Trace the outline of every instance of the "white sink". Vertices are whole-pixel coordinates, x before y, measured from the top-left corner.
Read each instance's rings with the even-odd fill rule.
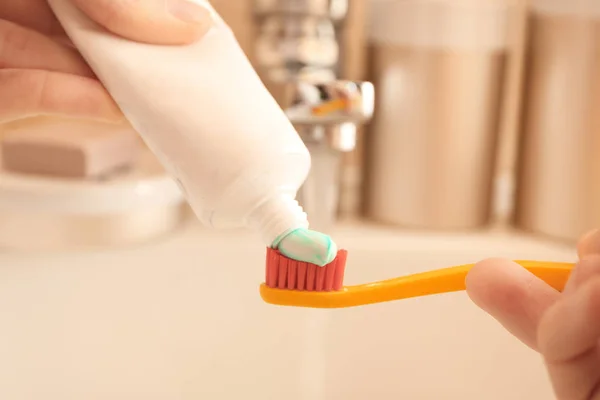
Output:
[[[541,361],[459,293],[344,310],[311,310],[273,307],[262,303],[257,292],[264,273],[264,250],[244,233],[213,233],[192,227],[166,242],[133,249],[91,254],[0,254],[0,398],[4,400],[139,400],[254,399],[258,400],[471,399],[499,400],[552,398]],[[350,227],[336,234],[339,243],[350,250],[346,281],[347,285],[473,261],[491,256],[571,261],[574,255],[570,249],[542,242],[500,234],[442,236],[401,233],[372,228]]]

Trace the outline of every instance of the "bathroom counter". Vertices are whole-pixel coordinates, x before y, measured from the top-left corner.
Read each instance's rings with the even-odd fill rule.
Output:
[[[456,399],[491,400],[552,398],[540,358],[504,332],[497,323],[471,304],[463,292],[345,310],[310,310],[272,307],[262,303],[257,292],[264,273],[264,250],[244,232],[209,232],[192,223],[173,236],[144,246],[99,252],[28,254],[0,253],[0,398],[7,400],[155,400],[240,399],[272,400]],[[572,261],[575,255],[572,248],[502,232],[443,235],[405,232],[361,225],[348,225],[333,234],[339,243],[350,250],[346,282],[352,284],[478,260],[490,256]]]

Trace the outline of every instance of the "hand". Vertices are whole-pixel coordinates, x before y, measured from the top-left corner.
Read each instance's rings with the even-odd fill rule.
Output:
[[[117,122],[123,119],[121,112],[83,59],[70,43],[65,33],[45,0],[8,0],[0,2],[0,124],[37,115],[57,115]],[[185,0],[71,0],[92,19],[109,31],[132,40],[158,44],[187,44],[196,40],[208,30],[210,22],[208,12],[203,8]]]
[[[540,353],[544,358],[558,400],[600,400],[600,231],[596,231],[583,237],[578,246],[579,261],[572,273],[563,293],[558,292],[527,271],[511,261],[493,259],[480,262],[467,277],[467,291],[473,301],[496,319],[509,331],[524,343]]]

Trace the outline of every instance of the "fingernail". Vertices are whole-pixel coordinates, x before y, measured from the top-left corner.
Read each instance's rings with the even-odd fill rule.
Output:
[[[169,0],[168,4],[169,10],[173,16],[185,22],[196,24],[202,24],[206,25],[210,24],[211,16],[208,9],[200,5],[189,0]]]
[[[578,245],[578,249],[579,257],[582,258],[588,255],[600,254],[600,229],[596,229],[590,232],[589,232],[583,236]]]

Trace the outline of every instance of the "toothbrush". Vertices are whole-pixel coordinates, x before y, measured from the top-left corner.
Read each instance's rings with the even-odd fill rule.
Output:
[[[268,248],[267,252],[266,281],[260,287],[261,298],[267,303],[275,305],[314,308],[347,308],[404,299],[465,290],[465,279],[474,264],[469,264],[436,270],[370,283],[353,286],[343,286],[343,279],[347,254],[346,250],[339,250],[334,261],[324,267],[296,261],[286,257],[276,250]],[[557,290],[562,291],[574,266],[572,263],[533,261],[515,261]]]

